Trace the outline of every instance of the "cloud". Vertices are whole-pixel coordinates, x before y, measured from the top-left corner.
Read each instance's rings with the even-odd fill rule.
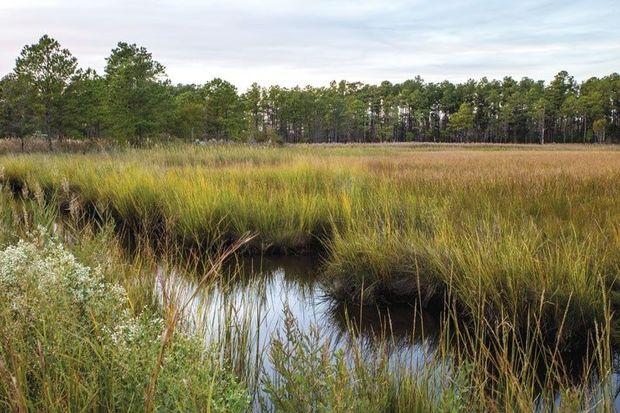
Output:
[[[426,79],[436,81],[446,79],[457,81],[483,77],[500,78],[506,75],[551,79],[558,70],[567,70],[578,79],[610,73],[620,68],[620,3],[615,0],[573,1],[522,1],[512,4],[502,1],[453,1],[449,2],[353,0],[283,1],[279,0],[249,1],[183,1],[177,2],[126,0],[73,1],[14,1],[0,5],[0,74],[9,72],[20,49],[46,32],[56,38],[76,55],[82,65],[102,70],[110,50],[119,41],[135,42],[148,48],[165,67],[173,82],[201,83],[216,77],[228,79],[243,89],[254,81],[264,84],[299,85],[322,85],[335,78],[376,83],[382,80],[399,81],[419,75]]]

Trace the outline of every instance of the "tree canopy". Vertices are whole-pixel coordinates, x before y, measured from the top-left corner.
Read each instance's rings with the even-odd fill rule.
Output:
[[[70,85],[77,73],[77,60],[67,49],[63,49],[58,42],[45,34],[36,44],[25,46],[16,61],[13,78],[15,82],[12,87],[17,87],[19,98],[28,101],[31,124],[43,129],[51,143],[52,132],[61,137],[66,130],[67,121],[74,115],[67,112],[68,90]]]
[[[174,85],[167,79],[165,68],[143,47],[119,41],[107,59],[104,73],[100,75],[91,69],[79,70],[77,59],[46,34],[36,44],[25,46],[16,62],[14,70],[0,80],[0,136],[25,138],[37,132],[51,138],[105,138],[141,144],[150,138],[253,140],[276,138],[288,142],[368,142],[403,141],[530,143],[565,142],[620,142],[620,75],[615,73],[578,82],[565,71],[560,71],[548,84],[528,78],[493,80],[485,78],[459,83],[444,81],[439,83],[427,82],[418,77],[399,83],[383,82],[377,85],[343,81],[331,83],[324,87],[262,87],[255,83],[242,94],[234,85],[219,78],[202,85]]]

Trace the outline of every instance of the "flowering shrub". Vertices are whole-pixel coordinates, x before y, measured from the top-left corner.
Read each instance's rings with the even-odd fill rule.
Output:
[[[125,309],[124,299],[125,293],[122,287],[104,282],[101,272],[97,270],[93,271],[77,262],[73,255],[60,244],[49,240],[43,232],[39,237],[29,241],[20,240],[17,245],[8,247],[0,252],[0,300],[12,310],[10,321],[14,329],[29,329],[43,321],[54,322],[46,318],[50,316],[57,318],[57,312],[69,317],[68,322],[80,328],[93,328],[92,320],[106,321],[111,318],[122,319],[129,317]]]
[[[126,294],[123,288],[107,281],[102,269],[92,269],[79,263],[74,256],[59,243],[41,231],[29,240],[19,242],[0,251],[0,405],[17,410],[82,410],[87,407],[107,410],[138,411],[143,408],[145,390],[151,379],[161,346],[161,336],[164,326],[161,318],[147,311],[136,317],[128,309]],[[155,392],[155,407],[159,410],[199,411],[209,407],[212,411],[244,411],[249,402],[245,389],[212,359],[198,340],[176,332],[162,363]]]

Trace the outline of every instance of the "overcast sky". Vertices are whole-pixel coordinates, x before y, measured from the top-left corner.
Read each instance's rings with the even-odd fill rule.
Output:
[[[255,81],[262,85],[324,85],[334,78],[377,83],[383,80],[399,81],[419,75],[429,81],[451,80],[460,81],[485,76],[499,79],[506,75],[549,79],[560,70],[567,70],[579,80],[620,71],[620,0],[480,1],[319,0],[293,1],[270,0],[228,1],[62,0],[0,0],[0,74],[9,73],[22,46],[35,42],[45,32],[56,39],[78,57],[81,66],[102,70],[112,47],[120,40],[145,46],[165,67],[172,82],[203,83],[217,76],[231,81],[242,90]]]

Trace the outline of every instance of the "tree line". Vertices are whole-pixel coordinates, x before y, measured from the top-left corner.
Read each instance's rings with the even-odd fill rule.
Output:
[[[419,77],[399,83],[383,82],[377,85],[343,81],[330,83],[327,87],[264,87],[254,84],[241,94],[233,84],[221,79],[215,79],[203,85],[172,84],[168,79],[164,67],[143,47],[120,41],[111,52],[102,75],[91,69],[80,69],[76,57],[51,37],[44,35],[37,43],[25,46],[16,60],[14,70],[0,80],[0,137],[16,137],[23,141],[32,136],[46,137],[51,147],[52,139],[74,138],[115,140],[139,145],[153,139],[216,139],[249,141],[318,142],[376,142],[399,141],[530,143],[565,142],[620,142],[620,74],[614,73],[601,78],[593,77],[579,83],[565,71],[561,71],[548,83],[527,78],[494,80],[484,78],[456,84],[448,81],[437,83],[426,82]]]

